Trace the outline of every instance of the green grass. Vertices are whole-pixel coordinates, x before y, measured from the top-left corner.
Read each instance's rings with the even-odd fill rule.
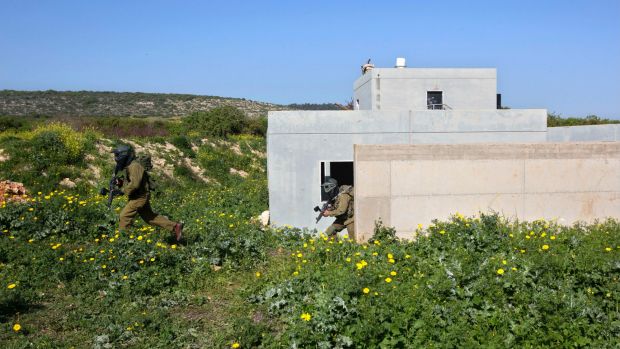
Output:
[[[139,224],[128,232],[118,232],[116,218],[125,198],[116,198],[110,211],[92,187],[80,186],[72,192],[56,188],[52,179],[44,183],[35,175],[11,172],[8,166],[0,168],[0,173],[22,180],[30,188],[36,188],[25,204],[10,203],[0,206],[0,341],[2,348],[146,348],[228,348],[237,342],[242,348],[333,347],[392,348],[423,347],[613,347],[620,334],[620,223],[613,221],[564,227],[546,221],[510,222],[495,214],[476,217],[455,216],[450,221],[436,222],[419,233],[423,236],[414,242],[395,239],[393,229],[377,226],[375,241],[358,245],[345,239],[334,241],[292,228],[262,229],[253,218],[268,207],[263,138],[247,136],[213,139],[201,146],[195,139],[158,138],[158,143],[173,142],[185,153],[198,145],[194,160],[206,170],[210,183],[199,182],[183,169],[184,177],[162,181],[162,193],[152,199],[155,210],[176,220],[186,221],[186,240],[177,244],[167,232]],[[11,154],[13,163],[28,169],[28,159],[13,150],[32,145],[32,138],[15,133],[0,135],[0,146]],[[75,164],[48,154],[49,168],[72,166],[79,171],[88,165],[87,155],[99,155],[87,142]],[[247,179],[229,173],[230,167],[248,172]],[[55,141],[57,146],[71,146],[70,137]]]

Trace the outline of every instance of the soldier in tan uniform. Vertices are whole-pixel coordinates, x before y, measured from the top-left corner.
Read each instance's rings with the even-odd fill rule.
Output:
[[[332,208],[327,210],[323,213],[323,216],[330,217],[336,217],[335,221],[326,229],[325,234],[331,237],[335,237],[338,233],[346,228],[349,236],[353,240],[355,240],[354,219],[354,194],[353,186],[345,185],[338,187],[336,179],[330,178],[322,185],[326,193],[329,193],[337,188],[338,192],[335,202]]]
[[[150,205],[150,182],[145,168],[135,158],[134,153],[132,148],[127,146],[120,146],[113,150],[119,172],[125,169],[125,175],[124,179],[118,179],[117,185],[122,188],[123,193],[127,195],[128,201],[126,205],[122,210],[120,214],[119,229],[125,229],[130,226],[133,220],[138,213],[147,224],[158,226],[173,233],[178,242],[182,236],[183,223],[179,222],[173,222],[166,217],[158,214],[153,211]]]

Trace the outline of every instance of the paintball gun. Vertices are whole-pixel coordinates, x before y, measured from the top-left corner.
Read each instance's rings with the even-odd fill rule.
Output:
[[[109,188],[101,188],[100,195],[108,195],[107,207],[111,207],[114,197],[123,195],[123,192],[120,190],[120,186],[122,186],[122,178],[117,175],[116,170],[109,183]]]
[[[318,216],[316,218],[316,222],[314,223],[318,223],[321,219],[323,216],[324,212],[333,207],[334,200],[333,198],[323,202],[325,203],[321,206],[323,207],[316,206],[314,207],[314,211],[317,212],[319,212]]]

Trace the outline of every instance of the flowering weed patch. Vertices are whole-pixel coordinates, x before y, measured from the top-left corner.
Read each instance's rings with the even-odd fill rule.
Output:
[[[564,228],[547,221],[510,222],[495,214],[472,218],[456,214],[452,220],[418,228],[418,241],[398,241],[393,229],[379,225],[371,242],[359,245],[346,238],[337,241],[289,227],[263,228],[253,218],[268,208],[263,138],[242,135],[198,143],[183,138],[183,152],[195,152],[196,160],[213,180],[207,183],[177,178],[163,182],[160,195],[154,194],[152,205],[156,211],[185,223],[185,240],[178,244],[167,232],[144,225],[140,220],[128,231],[117,231],[117,216],[126,199],[115,199],[111,210],[105,206],[106,198],[79,187],[73,192],[44,187],[62,177],[61,169],[81,169],[92,145],[87,136],[85,148],[75,147],[75,135],[64,129],[47,130],[56,135],[42,137],[56,146],[64,147],[62,131],[71,136],[67,144],[79,150],[75,164],[49,153],[48,179],[33,178],[35,171],[22,177],[26,184],[37,188],[20,202],[0,203],[0,342],[3,347],[151,347],[246,348],[317,347],[321,348],[482,347],[613,347],[620,335],[620,223],[613,221]],[[33,138],[3,135],[0,140],[3,149],[34,147]],[[0,166],[3,174],[13,170],[12,163],[30,169],[18,155]]]
[[[323,237],[306,239],[290,254],[288,267],[274,274],[264,273],[263,283],[249,298],[282,323],[282,329],[265,338],[252,340],[265,346],[318,347],[474,347],[573,346],[610,347],[620,335],[620,285],[620,225],[614,220],[591,226],[562,227],[543,221],[528,223],[505,222],[498,215],[485,215],[472,219],[457,215],[449,222],[436,222],[414,242],[396,241],[385,243],[378,239],[371,243],[359,245],[346,240],[336,241]]]

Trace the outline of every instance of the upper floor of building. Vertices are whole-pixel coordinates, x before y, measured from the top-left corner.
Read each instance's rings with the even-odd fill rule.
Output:
[[[409,68],[403,66],[392,68],[363,68],[364,74],[354,82],[354,108],[360,110],[419,110],[438,109],[461,110],[485,110],[501,108],[501,97],[497,92],[497,77],[495,68]]]

